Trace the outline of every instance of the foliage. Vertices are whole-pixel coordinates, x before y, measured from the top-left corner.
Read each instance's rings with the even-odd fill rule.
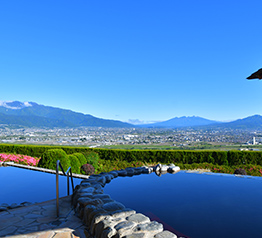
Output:
[[[262,151],[222,151],[208,150],[204,151],[176,150],[122,150],[100,149],[81,147],[59,146],[19,145],[0,144],[0,152],[7,154],[21,154],[33,157],[43,157],[39,162],[39,166],[43,166],[55,169],[56,161],[57,158],[48,162],[44,157],[49,157],[53,158],[53,154],[47,153],[47,151],[61,149],[67,154],[82,153],[86,157],[90,157],[88,161],[83,163],[92,163],[97,172],[108,171],[116,169],[121,169],[127,167],[131,167],[135,160],[142,164],[153,164],[160,163],[164,164],[173,163],[177,165],[181,165],[181,170],[186,166],[192,167],[203,166],[203,164],[208,164],[212,172],[218,172],[233,173],[235,168],[242,168],[246,170],[248,175],[261,176],[262,170]],[[66,170],[69,166],[63,166]],[[67,156],[63,153],[63,158]]]
[[[115,170],[119,170],[124,169],[128,167],[140,167],[144,165],[144,163],[140,161],[129,162],[125,161],[109,160],[104,160],[100,159],[99,162],[100,167],[98,171],[96,172],[109,172]]]
[[[95,173],[95,171],[94,167],[90,164],[85,164],[81,166],[81,173],[88,175],[91,175]]]
[[[262,151],[233,151],[205,150],[201,151],[179,150],[123,150],[101,149],[81,147],[59,146],[50,146],[28,145],[20,145],[0,144],[0,152],[4,153],[21,154],[30,156],[35,157],[41,157],[44,152],[50,149],[63,149],[67,154],[80,153],[85,155],[92,154],[91,152],[97,153],[99,158],[105,160],[109,160],[128,161],[159,162],[163,164],[174,163],[184,163],[188,164],[195,163],[202,163],[206,162],[211,163],[218,165],[227,165],[232,166],[246,164],[262,165]],[[93,158],[92,162],[95,168],[99,168],[98,160]]]
[[[80,167],[84,164],[88,163],[87,162],[86,158],[85,157],[82,153],[73,153],[72,155],[76,156],[78,158],[80,165]]]
[[[92,151],[86,151],[88,152],[84,152],[83,154],[86,160],[87,165],[88,164],[91,164],[97,172],[99,166],[98,165],[99,159],[99,155],[96,153]]]
[[[179,166],[182,169],[188,170],[189,169],[193,170],[194,169],[208,169],[212,172],[217,173],[223,173],[234,174],[234,171],[237,169],[245,170],[247,174],[247,175],[254,176],[262,176],[262,166],[258,165],[249,164],[245,165],[241,165],[241,169],[239,166],[232,166],[220,165],[216,165],[208,163],[202,163],[184,164],[179,163],[175,165]]]
[[[68,159],[69,159],[71,165],[72,173],[80,174],[80,169],[81,165],[78,158],[73,154],[72,155],[68,155]]]
[[[70,165],[70,161],[68,158],[68,156],[64,150],[60,149],[50,149],[43,153],[43,154],[38,164],[38,167],[46,168],[56,170],[56,164],[57,160],[59,160],[64,170],[67,170]],[[60,167],[59,168],[60,170]]]

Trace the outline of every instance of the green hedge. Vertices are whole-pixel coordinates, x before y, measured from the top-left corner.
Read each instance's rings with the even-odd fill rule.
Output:
[[[69,160],[71,165],[72,173],[80,174],[80,169],[81,165],[79,160],[78,157],[77,158],[74,154],[70,154],[69,156],[68,154],[68,158]]]
[[[86,154],[84,153],[94,152],[98,154],[100,159],[107,160],[116,161],[125,161],[129,162],[136,161],[142,161],[148,163],[154,163],[158,162],[163,163],[182,163],[186,164],[199,163],[203,163],[205,162],[220,165],[230,166],[243,164],[247,164],[262,165],[262,152],[258,151],[213,151],[209,150],[203,151],[177,150],[116,150],[91,148],[81,147],[59,146],[50,146],[28,145],[18,145],[0,144],[0,153],[13,153],[27,155],[35,157],[41,157],[44,153],[46,151],[50,149],[63,149],[67,154],[80,153]]]
[[[38,168],[39,167],[56,170],[56,166],[57,160],[60,160],[60,162],[64,170],[66,171],[70,166],[71,165],[70,160],[68,156],[64,150],[60,149],[49,149],[43,153],[42,157],[39,162],[38,164]],[[59,170],[61,170],[60,167],[59,165]],[[75,157],[77,161],[79,160]]]

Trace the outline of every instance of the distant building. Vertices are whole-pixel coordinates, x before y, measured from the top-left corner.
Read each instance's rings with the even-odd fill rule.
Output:
[[[256,145],[256,139],[257,138],[253,137],[253,145]]]

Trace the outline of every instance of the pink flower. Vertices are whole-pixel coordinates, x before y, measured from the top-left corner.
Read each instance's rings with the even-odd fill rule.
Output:
[[[18,163],[22,162],[28,164],[26,165],[36,166],[39,160],[39,158],[35,158],[30,156],[23,155],[5,154],[0,154],[0,162],[6,162],[11,161],[17,163]]]

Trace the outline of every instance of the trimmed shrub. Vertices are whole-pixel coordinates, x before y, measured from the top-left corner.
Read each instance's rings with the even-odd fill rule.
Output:
[[[56,164],[57,160],[59,160],[62,166],[65,171],[70,167],[70,159],[69,161],[68,156],[63,149],[51,149],[44,152],[38,164],[38,167],[46,168],[56,170]],[[59,169],[60,171],[60,166]]]
[[[81,153],[73,153],[72,155],[76,156],[78,158],[80,165],[80,167],[85,164],[87,164],[87,161],[85,156]]]
[[[78,159],[75,155],[71,154],[73,155],[68,155],[68,158],[70,161],[72,172],[73,173],[80,174],[80,169],[81,165]]]
[[[99,155],[97,153],[93,152],[86,152],[82,154],[85,156],[87,162],[85,163],[90,164],[95,168],[93,169],[97,170],[99,166],[98,165],[99,159]]]
[[[95,173],[95,171],[94,167],[90,164],[85,164],[81,166],[81,173],[88,175],[91,175]]]

